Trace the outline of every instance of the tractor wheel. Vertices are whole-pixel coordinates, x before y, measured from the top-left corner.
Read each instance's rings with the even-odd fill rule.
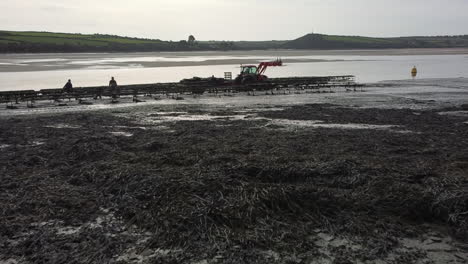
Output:
[[[234,83],[238,85],[238,84],[242,84],[242,78],[243,77],[239,76],[234,79]]]
[[[256,82],[255,81],[254,77],[250,76],[247,76],[243,78],[241,83],[244,85],[252,83]]]

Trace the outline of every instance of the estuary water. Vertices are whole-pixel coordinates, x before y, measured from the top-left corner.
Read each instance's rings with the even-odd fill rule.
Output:
[[[106,85],[113,75],[120,84],[136,84],[162,82],[177,82],[184,78],[217,76],[222,78],[225,72],[231,72],[234,77],[239,71],[240,64],[257,64],[261,61],[267,61],[281,58],[284,63],[283,67],[268,67],[266,74],[270,77],[347,75],[356,75],[356,81],[364,83],[376,82],[388,80],[400,80],[411,79],[410,70],[415,65],[418,69],[418,78],[422,79],[435,78],[449,78],[468,77],[468,50],[464,49],[450,50],[444,49],[420,50],[400,50],[292,51],[285,50],[277,51],[212,52],[123,53],[47,54],[0,54],[0,90],[36,90],[52,88],[61,88],[67,80],[71,78],[75,87]]]

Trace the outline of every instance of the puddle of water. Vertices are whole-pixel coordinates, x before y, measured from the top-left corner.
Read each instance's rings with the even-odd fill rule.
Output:
[[[31,145],[28,146],[40,146],[45,144],[45,142],[44,141],[36,140],[38,141],[33,141]]]
[[[161,125],[157,126],[154,126],[153,129],[155,130],[164,131],[168,132],[166,131],[172,131],[176,132],[173,130],[171,130],[171,128],[167,126]]]
[[[12,145],[4,144],[0,144],[0,150],[10,147]]]
[[[165,118],[169,120],[180,121],[201,121],[220,120],[240,120],[244,119],[247,115],[230,115],[222,116],[216,115],[218,116],[208,115],[180,115],[182,116],[172,117],[167,117]]]
[[[261,112],[278,111],[284,111],[285,109],[286,108],[272,107],[270,108],[251,108],[240,110],[235,111],[233,112],[240,113],[244,113]]]
[[[420,132],[416,132],[409,130],[391,130],[396,133],[407,134],[423,134]]]
[[[149,124],[158,124],[167,122],[190,121],[224,121],[247,120],[266,120],[270,122],[265,126],[273,125],[286,127],[286,129],[309,128],[318,128],[341,129],[360,129],[383,130],[388,130],[396,128],[401,128],[401,126],[393,125],[381,125],[367,124],[349,123],[345,124],[331,123],[325,123],[321,120],[300,120],[278,119],[271,119],[259,117],[255,114],[224,115],[219,115],[201,114],[197,115],[181,114],[176,116],[159,115],[157,116],[144,117],[141,122]],[[396,130],[393,132],[402,133],[413,133],[412,131],[406,130]],[[217,126],[224,126],[222,123]],[[242,111],[250,111],[248,110],[239,110]],[[169,112],[163,112],[160,114],[167,113]]]
[[[188,112],[156,112],[149,114],[149,116],[160,115],[164,115],[162,116],[169,115],[179,115],[188,114]]]
[[[175,122],[180,121],[222,121],[243,120],[249,117],[247,116],[249,115],[227,115],[223,116],[217,115],[211,115],[207,114],[199,115],[191,115],[183,114],[185,115],[171,116],[162,116],[146,118],[145,119],[144,121],[151,123]]]
[[[71,235],[79,233],[81,229],[81,225],[80,227],[66,227],[58,228],[56,234],[59,235]]]
[[[33,141],[29,144],[20,144],[14,146],[21,147],[33,147],[40,146],[46,144],[46,142],[41,140],[35,140],[37,141]],[[0,144],[0,150],[2,150],[10,147],[13,145],[5,144]]]
[[[140,127],[124,126],[104,126],[107,128],[117,128],[130,129],[134,129],[147,130],[147,127]]]
[[[73,125],[61,123],[59,124],[44,126],[45,128],[49,128],[66,129],[77,129],[82,127],[80,126]]]
[[[438,112],[439,115],[446,115],[453,116],[468,117],[468,111],[450,111],[448,112]]]
[[[116,131],[114,132],[108,132],[111,134],[115,136],[131,137],[133,136],[133,133],[126,132],[120,131]]]
[[[56,222],[52,221],[46,221],[48,222],[33,223],[29,224],[32,226],[37,227],[49,226],[53,226]]]
[[[401,127],[394,125],[379,125],[367,124],[349,123],[345,124],[331,123],[325,123],[320,120],[299,120],[277,119],[272,119],[269,124],[274,125],[285,126],[288,128],[319,128],[342,129],[365,129],[382,130],[386,130]]]
[[[141,124],[146,125],[152,125],[149,127],[138,127],[116,126],[107,126],[110,128],[115,128],[134,129],[149,130],[153,130],[170,133],[175,132],[175,130],[173,130],[169,127],[161,124],[168,121],[162,120],[158,117],[143,117],[137,114],[136,115],[132,115],[130,116],[134,120]],[[125,136],[118,132],[113,132],[111,133],[117,136]],[[129,117],[129,116],[130,115],[121,115],[124,117]],[[128,136],[132,136],[131,133],[127,133]]]

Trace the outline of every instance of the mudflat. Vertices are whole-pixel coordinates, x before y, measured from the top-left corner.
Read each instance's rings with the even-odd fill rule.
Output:
[[[362,93],[276,95],[220,99],[211,97],[170,102],[163,100],[148,104],[100,109],[77,109],[63,113],[52,111],[2,115],[0,134],[0,260],[6,263],[353,263],[466,263],[468,259],[468,111],[466,90],[459,80],[443,80],[444,86],[430,91],[428,81],[421,81],[419,90],[408,90],[404,83],[387,84]]]

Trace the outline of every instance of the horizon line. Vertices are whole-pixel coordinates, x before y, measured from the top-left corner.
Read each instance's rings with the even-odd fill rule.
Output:
[[[323,33],[311,32],[298,37],[293,39],[287,39],[279,40],[281,39],[258,40],[204,40],[196,40],[199,41],[216,41],[223,42],[221,41],[242,42],[257,42],[280,41],[290,41],[298,39],[308,35],[323,35],[332,36],[355,37],[359,37],[381,39],[401,38],[422,37],[453,37],[468,36],[468,34],[442,35],[411,35],[405,36],[377,37],[362,35],[355,35],[329,34]],[[137,39],[152,40],[157,41],[155,40],[170,42],[178,42],[186,39],[172,40],[165,40],[157,38],[141,37],[135,37],[115,34],[107,33],[90,33],[68,32],[45,31],[29,30],[8,30],[0,29],[0,32],[9,32],[32,33],[44,33],[61,34],[65,34],[88,35],[97,35],[114,36],[124,38]],[[190,33],[187,37],[191,35],[196,36]]]

